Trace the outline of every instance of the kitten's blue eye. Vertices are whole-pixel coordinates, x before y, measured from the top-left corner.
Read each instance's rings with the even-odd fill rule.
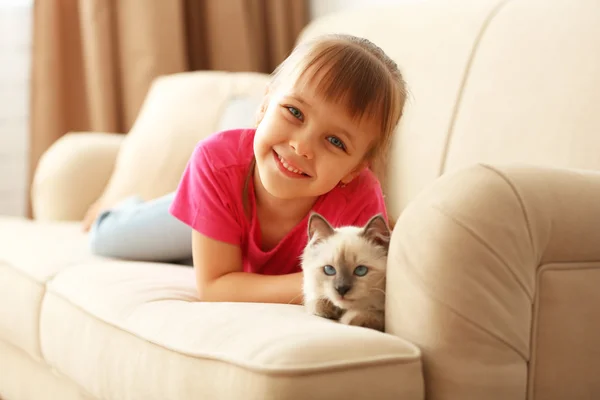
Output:
[[[334,267],[330,265],[327,265],[323,267],[323,269],[324,273],[329,276],[332,276],[336,274],[336,271]]]
[[[292,106],[288,106],[287,108],[291,115],[300,120],[303,120],[303,115],[301,111],[296,108]]]
[[[363,276],[367,274],[368,270],[369,269],[365,266],[361,265],[357,267],[356,267],[354,271],[354,274],[358,276]]]
[[[328,141],[336,147],[341,148],[339,149],[345,150],[346,148],[344,143],[338,138],[334,136],[329,136],[327,139]]]

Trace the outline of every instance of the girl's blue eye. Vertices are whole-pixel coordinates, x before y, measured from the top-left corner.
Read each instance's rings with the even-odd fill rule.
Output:
[[[327,265],[323,267],[323,269],[324,273],[329,276],[332,276],[336,274],[336,271],[334,267],[330,265]]]
[[[330,143],[339,148],[343,150],[346,148],[343,142],[338,138],[334,136],[331,136],[327,138]]]
[[[300,120],[303,120],[303,115],[301,111],[296,108],[292,106],[288,106],[287,108],[290,113],[291,114],[296,118]]]
[[[356,267],[354,271],[354,274],[358,276],[364,276],[367,274],[368,270],[369,269],[365,266],[361,265],[357,267]]]

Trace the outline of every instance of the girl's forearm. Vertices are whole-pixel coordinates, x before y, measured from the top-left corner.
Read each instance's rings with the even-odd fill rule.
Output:
[[[302,281],[303,277],[302,272],[283,275],[262,275],[253,273],[241,272],[231,272],[220,277],[205,285],[200,292],[200,300],[211,302],[250,302],[269,303],[302,304],[303,300],[302,289]]]

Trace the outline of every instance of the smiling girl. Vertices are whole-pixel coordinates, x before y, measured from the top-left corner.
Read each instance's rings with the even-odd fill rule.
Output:
[[[220,301],[302,303],[302,275],[299,258],[307,242],[307,222],[311,211],[318,212],[334,226],[363,225],[375,214],[387,215],[380,183],[374,172],[374,166],[384,165],[392,137],[403,110],[406,94],[404,81],[395,63],[378,47],[366,39],[348,35],[326,35],[300,44],[274,73],[259,111],[256,129],[241,129],[218,132],[198,143],[186,167],[176,192],[168,198],[169,213],[191,230],[191,245],[199,299],[203,301]],[[100,223],[96,222],[92,230],[99,242]],[[103,255],[115,255],[105,251]]]

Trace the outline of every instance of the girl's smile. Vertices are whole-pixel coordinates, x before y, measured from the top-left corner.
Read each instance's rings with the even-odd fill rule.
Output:
[[[294,164],[283,157],[274,150],[273,149],[273,154],[276,164],[279,168],[282,173],[287,176],[296,179],[306,179],[311,177],[308,174]]]

